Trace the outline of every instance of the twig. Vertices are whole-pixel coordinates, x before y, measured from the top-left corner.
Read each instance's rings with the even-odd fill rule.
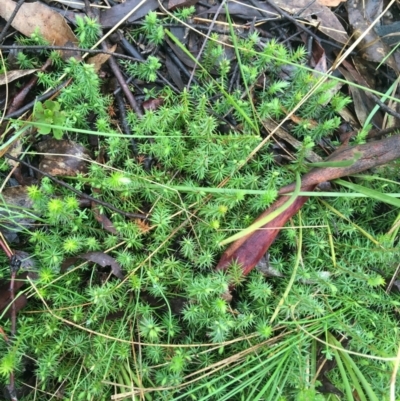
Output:
[[[56,94],[63,88],[68,85],[71,79],[65,81],[60,84],[55,88],[49,91],[44,94],[37,97],[32,101],[28,103],[19,109],[8,114],[4,117],[6,119],[15,118],[20,116],[26,112],[34,107],[35,103],[40,101],[41,102],[48,99]]]
[[[120,122],[122,129],[123,132],[127,135],[131,135],[131,130],[128,123],[126,113],[125,104],[121,92],[118,92],[115,96],[117,103],[119,111]],[[136,157],[138,154],[138,147],[134,138],[131,138],[130,142],[132,147],[133,153]]]
[[[66,188],[75,193],[81,197],[101,205],[120,214],[130,218],[147,219],[147,216],[142,214],[126,212],[123,211],[106,202],[102,201],[84,193],[79,191],[73,187],[45,172],[20,159],[14,157],[7,153],[5,157],[20,163],[28,167],[42,175],[50,179],[57,184]]]
[[[39,77],[35,76],[30,79],[30,80],[15,96],[10,106],[9,110],[9,114],[10,114],[16,111],[20,106],[28,94],[36,83]],[[51,58],[47,59],[43,66],[41,67],[40,71],[45,71],[52,63]]]
[[[372,93],[368,93],[368,96],[370,96],[374,102],[380,106],[380,108],[390,115],[400,120],[400,114],[398,113],[394,110],[384,104],[377,96]]]
[[[137,102],[129,88],[123,76],[118,64],[113,56],[111,56],[108,61],[109,64],[117,80],[121,87],[123,92],[127,99],[131,107],[138,116],[142,118],[143,114]],[[104,42],[102,42],[101,45],[103,49],[108,51],[107,44]]]

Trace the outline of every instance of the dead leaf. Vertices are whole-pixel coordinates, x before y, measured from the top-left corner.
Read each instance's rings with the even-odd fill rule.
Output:
[[[255,18],[270,18],[272,19],[279,18],[279,13],[269,5],[258,1],[253,1],[253,5],[248,4],[244,2],[227,2],[228,11],[231,16],[235,16],[247,20],[251,20]],[[205,14],[215,14],[220,8],[219,4],[218,4],[205,11],[198,14],[199,17]],[[225,6],[220,10],[220,14],[225,14]]]
[[[96,73],[98,72],[103,64],[108,61],[108,60],[111,56],[110,54],[100,53],[88,59],[87,63],[94,65],[94,69]],[[109,47],[108,51],[114,53],[117,47],[117,44],[114,44],[110,49]]]
[[[45,0],[46,3],[55,2],[62,4],[71,8],[78,9],[85,9],[85,5],[84,1],[80,0]]]
[[[11,26],[26,36],[30,36],[38,29],[41,35],[51,44],[59,46],[64,46],[68,43],[76,45],[78,41],[71,29],[62,16],[45,5],[39,2],[35,2],[31,3],[24,3],[13,20]],[[0,3],[0,16],[7,20],[9,19],[16,6],[15,2],[11,0],[2,0]]]
[[[316,2],[324,6],[331,7],[336,7],[342,3],[346,1],[347,0],[317,0]],[[61,0],[57,0],[59,1]]]
[[[49,153],[44,155],[39,165],[39,169],[54,176],[75,176],[79,173],[87,173],[87,161],[83,159],[90,159],[90,152],[83,147],[83,146],[72,141],[64,140],[48,139],[37,144],[38,151],[42,153]]]
[[[92,201],[91,204],[92,211],[95,218],[101,225],[105,230],[117,236],[118,232],[111,221],[106,215],[100,212],[100,208],[96,203]]]
[[[164,99],[160,97],[158,98],[148,99],[142,103],[143,110],[148,111],[155,111],[159,109],[163,104],[164,103]]]
[[[349,38],[344,28],[339,20],[333,12],[327,7],[318,3],[313,3],[308,0],[274,0],[274,3],[282,9],[291,14],[296,15],[297,13],[302,11],[300,18],[307,20],[312,25],[316,27],[326,35],[337,41],[337,42],[345,44]]]
[[[175,63],[174,64],[172,60],[167,54],[166,56],[165,63],[168,73],[174,83],[181,92],[185,86],[181,77],[180,71],[177,67]]]
[[[124,274],[122,273],[122,269],[120,265],[114,258],[109,255],[102,252],[91,252],[83,254],[75,256],[77,257],[72,257],[67,259],[62,263],[61,270],[62,273],[66,271],[68,267],[75,263],[79,259],[83,259],[98,264],[103,267],[110,266],[113,274],[120,279],[124,279]]]
[[[376,104],[371,98],[367,96],[365,91],[360,89],[353,85],[349,85],[349,89],[352,95],[353,103],[356,115],[361,126],[363,126],[366,120],[369,116],[372,110]],[[360,85],[366,85],[365,81],[361,80],[360,76],[356,70],[348,63],[342,63],[343,67],[339,67],[339,71],[341,72],[347,81],[352,82],[358,83]],[[382,115],[379,113],[375,113],[373,120],[374,126],[382,127],[383,120],[382,119]]]
[[[312,48],[312,56],[310,60],[310,65],[314,70],[319,72],[326,73],[327,71],[327,64],[325,50],[318,41],[313,41]]]
[[[392,46],[396,45],[399,42],[400,38],[400,21],[396,21],[396,22],[387,25],[383,25],[375,27],[376,32],[387,45]]]
[[[380,63],[384,60],[387,65],[396,71],[399,69],[399,59],[396,63],[396,59],[392,56],[388,56],[391,50],[389,46],[385,43],[376,32],[375,29],[370,29],[372,23],[376,17],[379,10],[371,6],[372,1],[363,2],[354,0],[349,0],[347,3],[348,16],[350,25],[353,30],[353,34],[356,40],[361,36],[364,36],[358,47],[358,50],[363,58],[369,61]]]
[[[6,73],[0,74],[0,85],[4,85],[22,77],[29,75],[39,70],[37,69],[29,69],[25,70],[17,70],[7,71]]]
[[[197,0],[169,0],[168,5],[168,10],[172,11],[173,10],[180,8],[189,7],[194,5],[199,1]]]
[[[284,212],[280,214],[270,222],[265,225],[260,229],[236,241],[225,250],[215,270],[226,270],[234,261],[242,266],[243,275],[247,275],[252,270],[266,253],[280,231],[285,225],[289,219],[297,213],[308,199],[308,197],[298,196],[292,205],[287,208]],[[287,201],[287,197],[280,197],[273,205],[260,215],[256,221],[268,215],[282,205]],[[315,186],[301,187],[305,191],[312,191]]]
[[[101,24],[103,28],[109,28],[114,26],[132,10],[139,4],[141,0],[128,0],[123,3],[114,6],[104,11],[100,14],[100,18]],[[145,16],[151,11],[158,9],[159,5],[157,0],[147,0],[144,4],[137,9],[135,13],[129,17],[126,23],[135,21]]]
[[[191,68],[194,68],[196,64],[195,63],[181,48],[176,45],[170,40],[167,37],[165,40],[172,50],[182,63]]]

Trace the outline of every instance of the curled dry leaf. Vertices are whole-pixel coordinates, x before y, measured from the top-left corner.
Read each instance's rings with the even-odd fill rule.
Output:
[[[111,55],[109,54],[100,53],[88,59],[88,63],[94,65],[94,69],[96,73],[100,70],[101,66],[106,62],[107,62]],[[110,52],[114,53],[117,47],[117,45],[116,44],[107,50]]]
[[[103,267],[110,266],[113,274],[117,277],[123,279],[124,277],[121,266],[114,258],[109,255],[102,252],[89,252],[84,254],[78,255],[76,257],[72,257],[65,260],[62,264],[61,268],[61,272],[65,272],[68,268],[70,266],[76,262],[77,260],[82,259],[98,264]]]
[[[79,173],[87,173],[87,162],[86,160],[91,158],[89,151],[87,150],[81,145],[72,141],[50,139],[41,142],[37,145],[37,149],[39,152],[46,153],[41,161],[39,165],[39,169],[54,176],[75,176]]]
[[[168,5],[168,10],[172,11],[173,10],[180,8],[189,7],[194,5],[199,1],[197,0],[169,0]]]
[[[116,5],[102,12],[100,18],[101,24],[103,28],[108,28],[113,27],[117,24],[131,11],[141,3],[141,0],[128,0],[124,2]],[[158,9],[159,5],[157,0],[146,0],[128,19],[126,22],[132,22],[137,20],[145,16],[151,11]]]
[[[85,9],[85,4],[83,0],[45,0],[45,1],[47,4],[51,3],[56,2],[71,8],[78,9]]]
[[[379,13],[379,9],[373,8],[374,3],[379,5],[382,2],[366,1],[367,5],[364,1],[348,0],[347,5],[349,23],[353,30],[353,34],[356,40],[363,35],[363,38],[358,48],[363,58],[369,61],[380,63],[384,61],[387,65],[395,70],[399,69],[400,63],[400,57],[395,58],[395,56],[391,55],[389,56],[391,49],[381,38],[377,33],[374,27],[370,27]],[[379,25],[379,22],[378,22],[375,26]]]
[[[62,16],[50,8],[39,2],[27,3],[26,1],[20,8],[11,25],[17,30],[26,36],[30,36],[38,29],[41,35],[51,44],[59,46],[71,45],[72,46],[78,43],[78,40]],[[7,20],[9,19],[16,6],[15,2],[11,0],[1,0],[0,5],[0,16]],[[60,52],[65,56],[66,52]]]
[[[114,235],[115,235],[119,234],[115,227],[111,221],[106,215],[101,213],[99,206],[94,202],[92,200],[91,204],[91,208],[93,212],[93,214],[96,220],[100,223],[104,230],[108,231],[109,232]]]
[[[377,141],[351,147],[340,148],[323,161],[328,162],[354,161],[352,164],[342,167],[319,167],[313,169],[302,177],[302,190],[306,187],[312,185],[317,185],[323,182],[328,181],[350,175],[356,174],[361,172],[390,162],[400,157],[400,135],[394,135],[394,136]],[[291,184],[279,190],[279,194],[284,194],[292,192],[295,188],[295,184]]]
[[[22,77],[29,75],[39,70],[35,69],[28,69],[26,70],[17,70],[7,71],[6,73],[0,74],[0,85],[4,85]]]
[[[316,2],[324,6],[331,7],[336,7],[342,3],[346,1],[344,0],[317,0]]]

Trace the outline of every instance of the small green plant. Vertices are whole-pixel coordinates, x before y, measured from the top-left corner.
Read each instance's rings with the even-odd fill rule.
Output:
[[[43,135],[46,135],[52,132],[55,139],[61,139],[63,133],[62,129],[58,128],[52,127],[52,125],[59,126],[64,126],[66,119],[66,113],[60,110],[60,105],[57,101],[46,100],[44,103],[38,102],[35,105],[33,116],[33,121],[37,123],[44,124],[38,127],[38,132]]]
[[[83,18],[78,15],[75,17],[76,23],[76,30],[78,37],[80,46],[83,48],[89,48],[93,46],[99,38],[101,30],[101,26],[97,20],[84,16]]]

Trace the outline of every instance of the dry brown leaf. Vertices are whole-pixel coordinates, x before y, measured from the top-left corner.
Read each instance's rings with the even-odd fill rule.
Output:
[[[103,64],[108,61],[108,60],[111,56],[110,54],[100,53],[88,59],[88,63],[94,65],[94,69],[96,73],[98,72]],[[110,48],[109,47],[108,51],[114,53],[117,47],[116,43]]]
[[[84,1],[80,0],[45,0],[46,3],[55,2],[61,3],[63,5],[67,6],[71,8],[78,9],[85,9],[85,5]]]
[[[197,0],[169,0],[168,5],[168,10],[172,11],[173,10],[180,8],[189,7],[194,5],[199,1]]]
[[[339,20],[333,12],[327,7],[321,4],[317,3],[310,4],[310,0],[274,0],[274,3],[282,9],[289,13],[294,15],[301,11],[301,19],[305,19],[312,25],[316,27],[326,35],[343,44],[347,42],[349,38],[344,28]]]
[[[261,18],[279,18],[279,15],[276,10],[267,3],[261,2],[254,0],[251,4],[244,2],[227,2],[226,6],[230,15],[245,19],[245,20],[250,21],[254,18],[258,19]],[[220,10],[220,4],[217,4],[203,12],[197,14],[198,17],[203,16],[209,14],[214,14],[218,11],[221,15],[226,13],[225,6]]]
[[[24,3],[13,20],[11,26],[26,36],[31,36],[37,28],[40,33],[50,44],[60,46],[77,44],[78,40],[62,16],[47,6],[39,2],[35,2],[31,3]],[[1,0],[0,5],[0,16],[7,20],[9,19],[16,6],[15,2],[11,0]]]
[[[103,11],[100,16],[100,21],[103,28],[109,28],[119,23],[119,21],[123,18],[140,3],[141,0],[127,0],[121,4],[117,4],[110,8]],[[125,23],[133,22],[145,16],[151,11],[155,10],[159,7],[158,0],[146,0],[128,19]]]
[[[331,7],[336,7],[342,3],[346,1],[347,0],[317,0],[316,2],[324,6]]]
[[[121,266],[114,258],[109,255],[102,252],[89,252],[87,253],[68,258],[62,264],[61,268],[61,272],[65,272],[68,268],[70,266],[77,262],[78,259],[83,259],[97,264],[103,267],[111,266],[111,270],[114,275],[122,280],[124,277]]]
[[[26,70],[17,70],[7,71],[6,73],[0,74],[0,85],[4,85],[22,77],[29,75],[37,71],[37,69],[28,69]]]
[[[37,148],[39,152],[46,153],[38,166],[40,170],[54,176],[74,176],[78,174],[87,172],[87,163],[86,159],[90,158],[90,154],[83,146],[72,141],[64,140],[48,139],[37,144]]]
[[[357,39],[363,35],[363,38],[359,45],[358,50],[361,54],[363,58],[369,61],[380,63],[384,60],[387,65],[397,71],[400,67],[399,62],[400,60],[392,56],[388,56],[391,50],[389,46],[379,37],[374,28],[370,29],[372,22],[375,20],[380,9],[370,6],[371,1],[367,1],[367,5],[364,2],[352,0],[348,0],[347,6],[349,22],[353,30],[354,39]]]

